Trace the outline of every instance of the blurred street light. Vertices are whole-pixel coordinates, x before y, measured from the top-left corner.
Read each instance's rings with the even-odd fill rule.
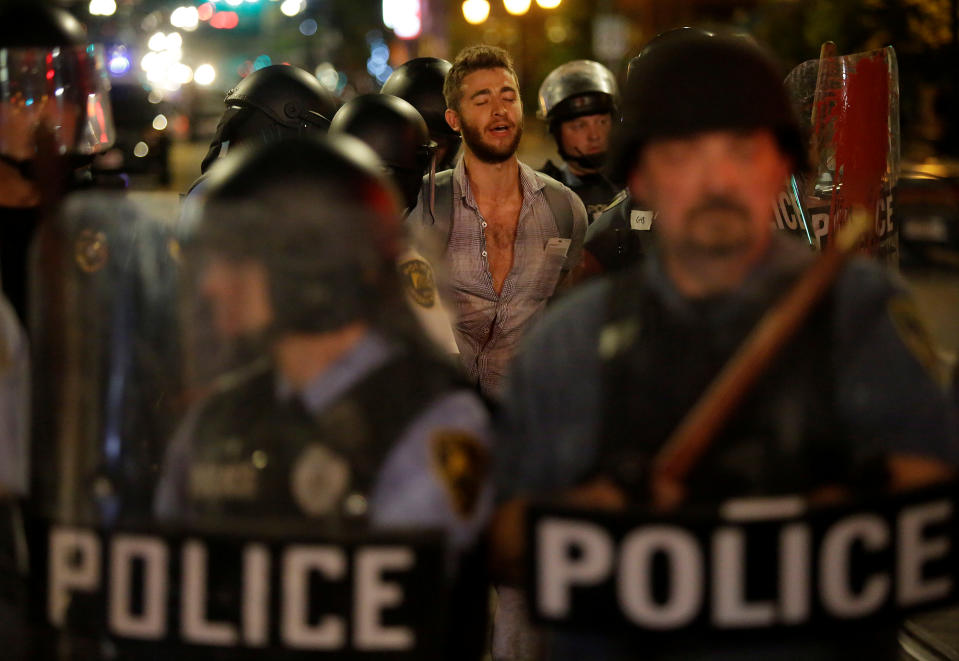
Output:
[[[170,22],[173,27],[184,29],[190,31],[195,30],[198,26],[199,20],[199,12],[196,7],[188,6],[182,6],[176,8],[172,13],[170,17]]]
[[[194,80],[198,85],[205,86],[212,84],[216,77],[216,72],[214,67],[209,63],[199,65],[194,72]]]
[[[283,14],[289,17],[295,16],[303,11],[306,7],[305,0],[283,0],[280,9]]]
[[[544,9],[555,9],[561,4],[561,0],[536,0],[538,6]]]
[[[488,18],[490,10],[490,6],[487,0],[465,0],[462,5],[462,9],[465,20],[470,24],[477,25],[482,23]]]
[[[98,16],[111,16],[116,12],[117,6],[115,0],[90,0],[88,10],[91,15]]]
[[[508,13],[519,16],[527,13],[531,5],[531,0],[503,0],[504,6]]]

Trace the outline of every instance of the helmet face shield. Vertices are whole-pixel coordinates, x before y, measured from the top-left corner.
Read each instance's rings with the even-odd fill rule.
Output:
[[[35,132],[43,124],[48,129],[60,154],[92,155],[104,151],[114,143],[115,135],[109,96],[110,85],[104,64],[104,53],[99,45],[38,48],[0,48],[0,153],[12,160],[23,161],[31,160],[36,153]]]

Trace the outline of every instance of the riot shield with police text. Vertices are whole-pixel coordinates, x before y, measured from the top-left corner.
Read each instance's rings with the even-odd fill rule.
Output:
[[[892,221],[892,195],[898,178],[900,145],[898,69],[895,51],[890,47],[867,52],[840,56],[824,46],[823,57],[798,65],[786,78],[785,85],[801,124],[810,140],[811,169],[809,174],[795,176],[776,204],[776,220],[781,228],[798,234],[820,251],[840,227],[846,223],[855,207],[863,207],[874,219],[874,230],[864,241],[862,250],[891,265],[898,265],[898,229]]]

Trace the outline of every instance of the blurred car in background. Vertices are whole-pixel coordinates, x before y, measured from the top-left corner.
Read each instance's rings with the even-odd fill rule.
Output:
[[[944,266],[959,267],[959,164],[953,165],[937,162],[904,166],[894,192],[893,217],[899,228],[901,262],[907,266]]]
[[[170,185],[171,177],[169,157],[173,119],[171,106],[138,84],[114,83],[110,94],[116,132],[116,140],[114,146],[106,152],[97,156],[93,163],[95,172],[126,175],[132,177],[153,177],[160,186]]]

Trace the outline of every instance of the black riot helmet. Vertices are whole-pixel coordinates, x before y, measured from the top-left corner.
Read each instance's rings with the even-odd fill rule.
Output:
[[[393,179],[402,194],[407,209],[414,207],[424,175],[431,167],[437,144],[431,140],[428,128],[423,118],[412,105],[400,98],[386,94],[367,94],[356,97],[345,104],[335,115],[330,127],[330,133],[345,133],[357,137],[372,148],[388,168]]]
[[[782,77],[774,61],[755,41],[744,35],[716,33],[685,29],[672,31],[657,38],[631,63],[624,100],[624,115],[621,129],[613,137],[614,152],[611,162],[614,177],[625,182],[643,147],[651,140],[682,137],[713,130],[744,130],[767,128],[773,132],[783,153],[790,157],[798,170],[806,166],[807,156],[799,126],[782,83]]]
[[[33,160],[36,150],[34,132],[41,123],[46,125],[60,154],[86,159],[109,148],[115,137],[109,97],[110,86],[102,47],[89,43],[83,26],[65,10],[48,6],[39,0],[13,0],[0,7],[0,159],[17,164]]]
[[[445,119],[446,103],[443,91],[445,78],[452,66],[447,60],[431,57],[422,57],[410,60],[395,69],[381,89],[381,93],[396,96],[410,103],[422,116],[428,126],[431,138],[438,144],[443,153],[438,159],[437,170],[449,169],[461,143],[461,136],[449,126]]]
[[[608,114],[618,119],[619,92],[614,76],[610,70],[598,62],[587,60],[576,60],[561,65],[547,75],[540,87],[538,97],[538,116],[548,122],[549,130],[553,135],[561,157],[567,161],[572,160],[587,168],[594,169],[605,163],[606,153],[583,156],[575,156],[565,152],[559,131],[562,123],[585,115]]]
[[[245,145],[227,155],[208,179],[193,234],[199,254],[216,254],[238,263],[248,259],[263,265],[267,278],[272,321],[265,331],[269,337],[291,332],[312,333],[331,331],[357,320],[374,321],[400,295],[393,289],[400,228],[398,198],[391,183],[382,173],[379,160],[370,148],[348,135],[282,138],[266,144]]]
[[[205,172],[219,155],[223,144],[228,142],[233,146],[252,139],[268,141],[279,137],[317,132],[324,133],[328,128],[330,120],[339,107],[338,99],[312,75],[300,68],[288,65],[272,65],[251,73],[225,95],[226,110],[217,127],[216,134],[201,165],[201,172]]]

